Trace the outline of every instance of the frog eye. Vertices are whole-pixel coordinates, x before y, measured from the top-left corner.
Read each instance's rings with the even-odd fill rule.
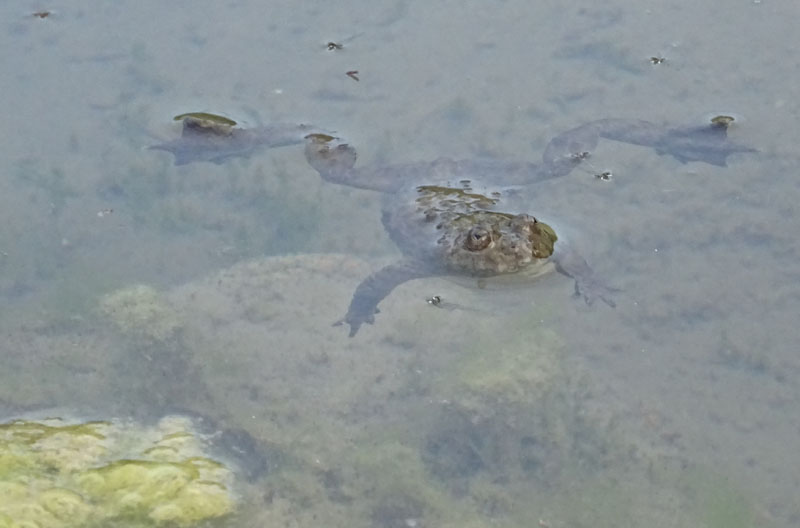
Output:
[[[467,234],[465,242],[465,247],[470,251],[479,251],[486,248],[491,242],[491,233],[486,228],[480,227],[472,227]]]

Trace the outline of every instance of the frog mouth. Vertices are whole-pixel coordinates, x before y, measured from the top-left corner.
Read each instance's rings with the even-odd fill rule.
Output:
[[[530,226],[530,233],[529,238],[532,248],[532,255],[536,258],[540,259],[549,257],[553,254],[555,243],[558,238],[554,230],[549,225],[534,218],[533,222]]]
[[[524,214],[520,214],[512,218],[511,223],[511,227],[512,231],[515,235],[524,239],[531,256],[536,259],[544,259],[550,257],[554,250],[554,245],[558,238],[552,227],[532,216]]]

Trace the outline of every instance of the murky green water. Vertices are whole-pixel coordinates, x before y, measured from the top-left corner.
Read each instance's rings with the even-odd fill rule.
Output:
[[[378,5],[374,2],[95,2],[0,6],[0,93],[4,110],[0,135],[0,418],[58,415],[73,420],[132,418],[151,425],[170,413],[190,414],[227,440],[214,445],[237,470],[238,513],[218,521],[224,525],[435,526],[795,526],[799,517],[796,439],[800,396],[797,315],[800,311],[797,156],[798,118],[795,4],[791,0],[727,2],[421,2],[409,0]],[[728,167],[678,162],[641,147],[601,142],[590,168],[614,172],[610,183],[581,170],[530,190],[531,213],[556,215],[596,271],[621,290],[615,309],[576,302],[569,279],[552,274],[531,287],[474,289],[439,278],[406,283],[383,302],[377,322],[351,339],[332,323],[343,315],[357,282],[398,255],[380,223],[379,195],[321,182],[297,146],[258,152],[246,159],[174,167],[170,155],[145,148],[181,133],[172,116],[191,111],[219,112],[248,127],[273,122],[311,123],[339,133],[358,148],[360,165],[480,156],[535,161],[554,134],[605,116],[692,125],[724,113],[738,118],[729,134],[761,152],[731,157]],[[453,309],[437,309],[424,301],[437,294]]]

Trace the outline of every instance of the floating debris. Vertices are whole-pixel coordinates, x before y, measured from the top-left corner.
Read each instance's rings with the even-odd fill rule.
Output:
[[[340,50],[344,48],[343,44],[338,43],[334,42],[330,41],[332,42],[328,42],[326,46],[329,51]]]
[[[650,63],[655,65],[664,63],[667,59],[664,57],[653,56],[649,58]]]
[[[32,13],[32,16],[35,17],[42,19],[46,18],[51,15],[51,11],[46,11],[42,10],[44,11],[39,11]]]
[[[359,72],[358,70],[353,70],[346,72],[346,75],[358,82],[360,80],[358,76]]]

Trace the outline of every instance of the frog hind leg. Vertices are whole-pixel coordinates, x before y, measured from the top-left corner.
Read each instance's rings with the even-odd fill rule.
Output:
[[[728,120],[723,120],[699,126],[670,127],[639,120],[615,119],[604,119],[584,125],[595,129],[600,137],[627,143],[651,147],[660,155],[669,155],[683,163],[698,161],[721,167],[727,166],[727,159],[731,154],[757,152],[757,150],[731,141],[728,137]]]
[[[348,310],[344,318],[336,322],[333,326],[338,326],[346,323],[350,326],[349,337],[355,336],[362,324],[366,323],[370,324],[374,323],[374,315],[379,312],[377,306],[395,287],[409,280],[426,277],[432,275],[429,271],[424,269],[419,262],[412,260],[402,260],[396,263],[388,265],[372,274],[359,284],[355,291]]]
[[[349,175],[354,169],[357,157],[355,149],[350,145],[346,143],[333,144],[329,141],[321,140],[312,136],[307,139],[305,147],[305,156],[308,162],[320,175],[324,180],[344,184],[350,179]]]
[[[568,174],[590,154],[595,150],[601,135],[594,122],[571,129],[558,135],[550,140],[543,154],[543,164],[540,170],[540,179],[557,178]]]
[[[202,128],[184,121],[181,137],[176,139],[149,146],[148,150],[157,150],[169,152],[174,156],[174,165],[179,166],[197,162],[211,162],[219,165],[231,158],[238,156],[245,157],[251,153],[255,145],[250,131],[241,129],[231,129],[224,133],[220,131]]]
[[[731,154],[757,152],[757,150],[731,141],[727,136],[728,122],[724,120],[701,126],[671,127],[656,124],[641,120],[625,119],[603,119],[588,123],[567,131],[555,137],[548,145],[543,156],[544,166],[542,170],[548,173],[548,177],[556,177],[566,175],[578,164],[589,156],[596,147],[600,138],[653,148],[660,155],[669,155],[681,162],[699,161],[718,166],[727,166],[727,159]]]
[[[730,140],[727,135],[727,125],[711,124],[703,127],[687,127],[672,129],[665,133],[661,141],[654,147],[659,154],[672,156],[683,163],[694,161],[700,161],[722,167],[727,166],[727,157],[733,154],[757,152],[757,149],[738,144]]]

